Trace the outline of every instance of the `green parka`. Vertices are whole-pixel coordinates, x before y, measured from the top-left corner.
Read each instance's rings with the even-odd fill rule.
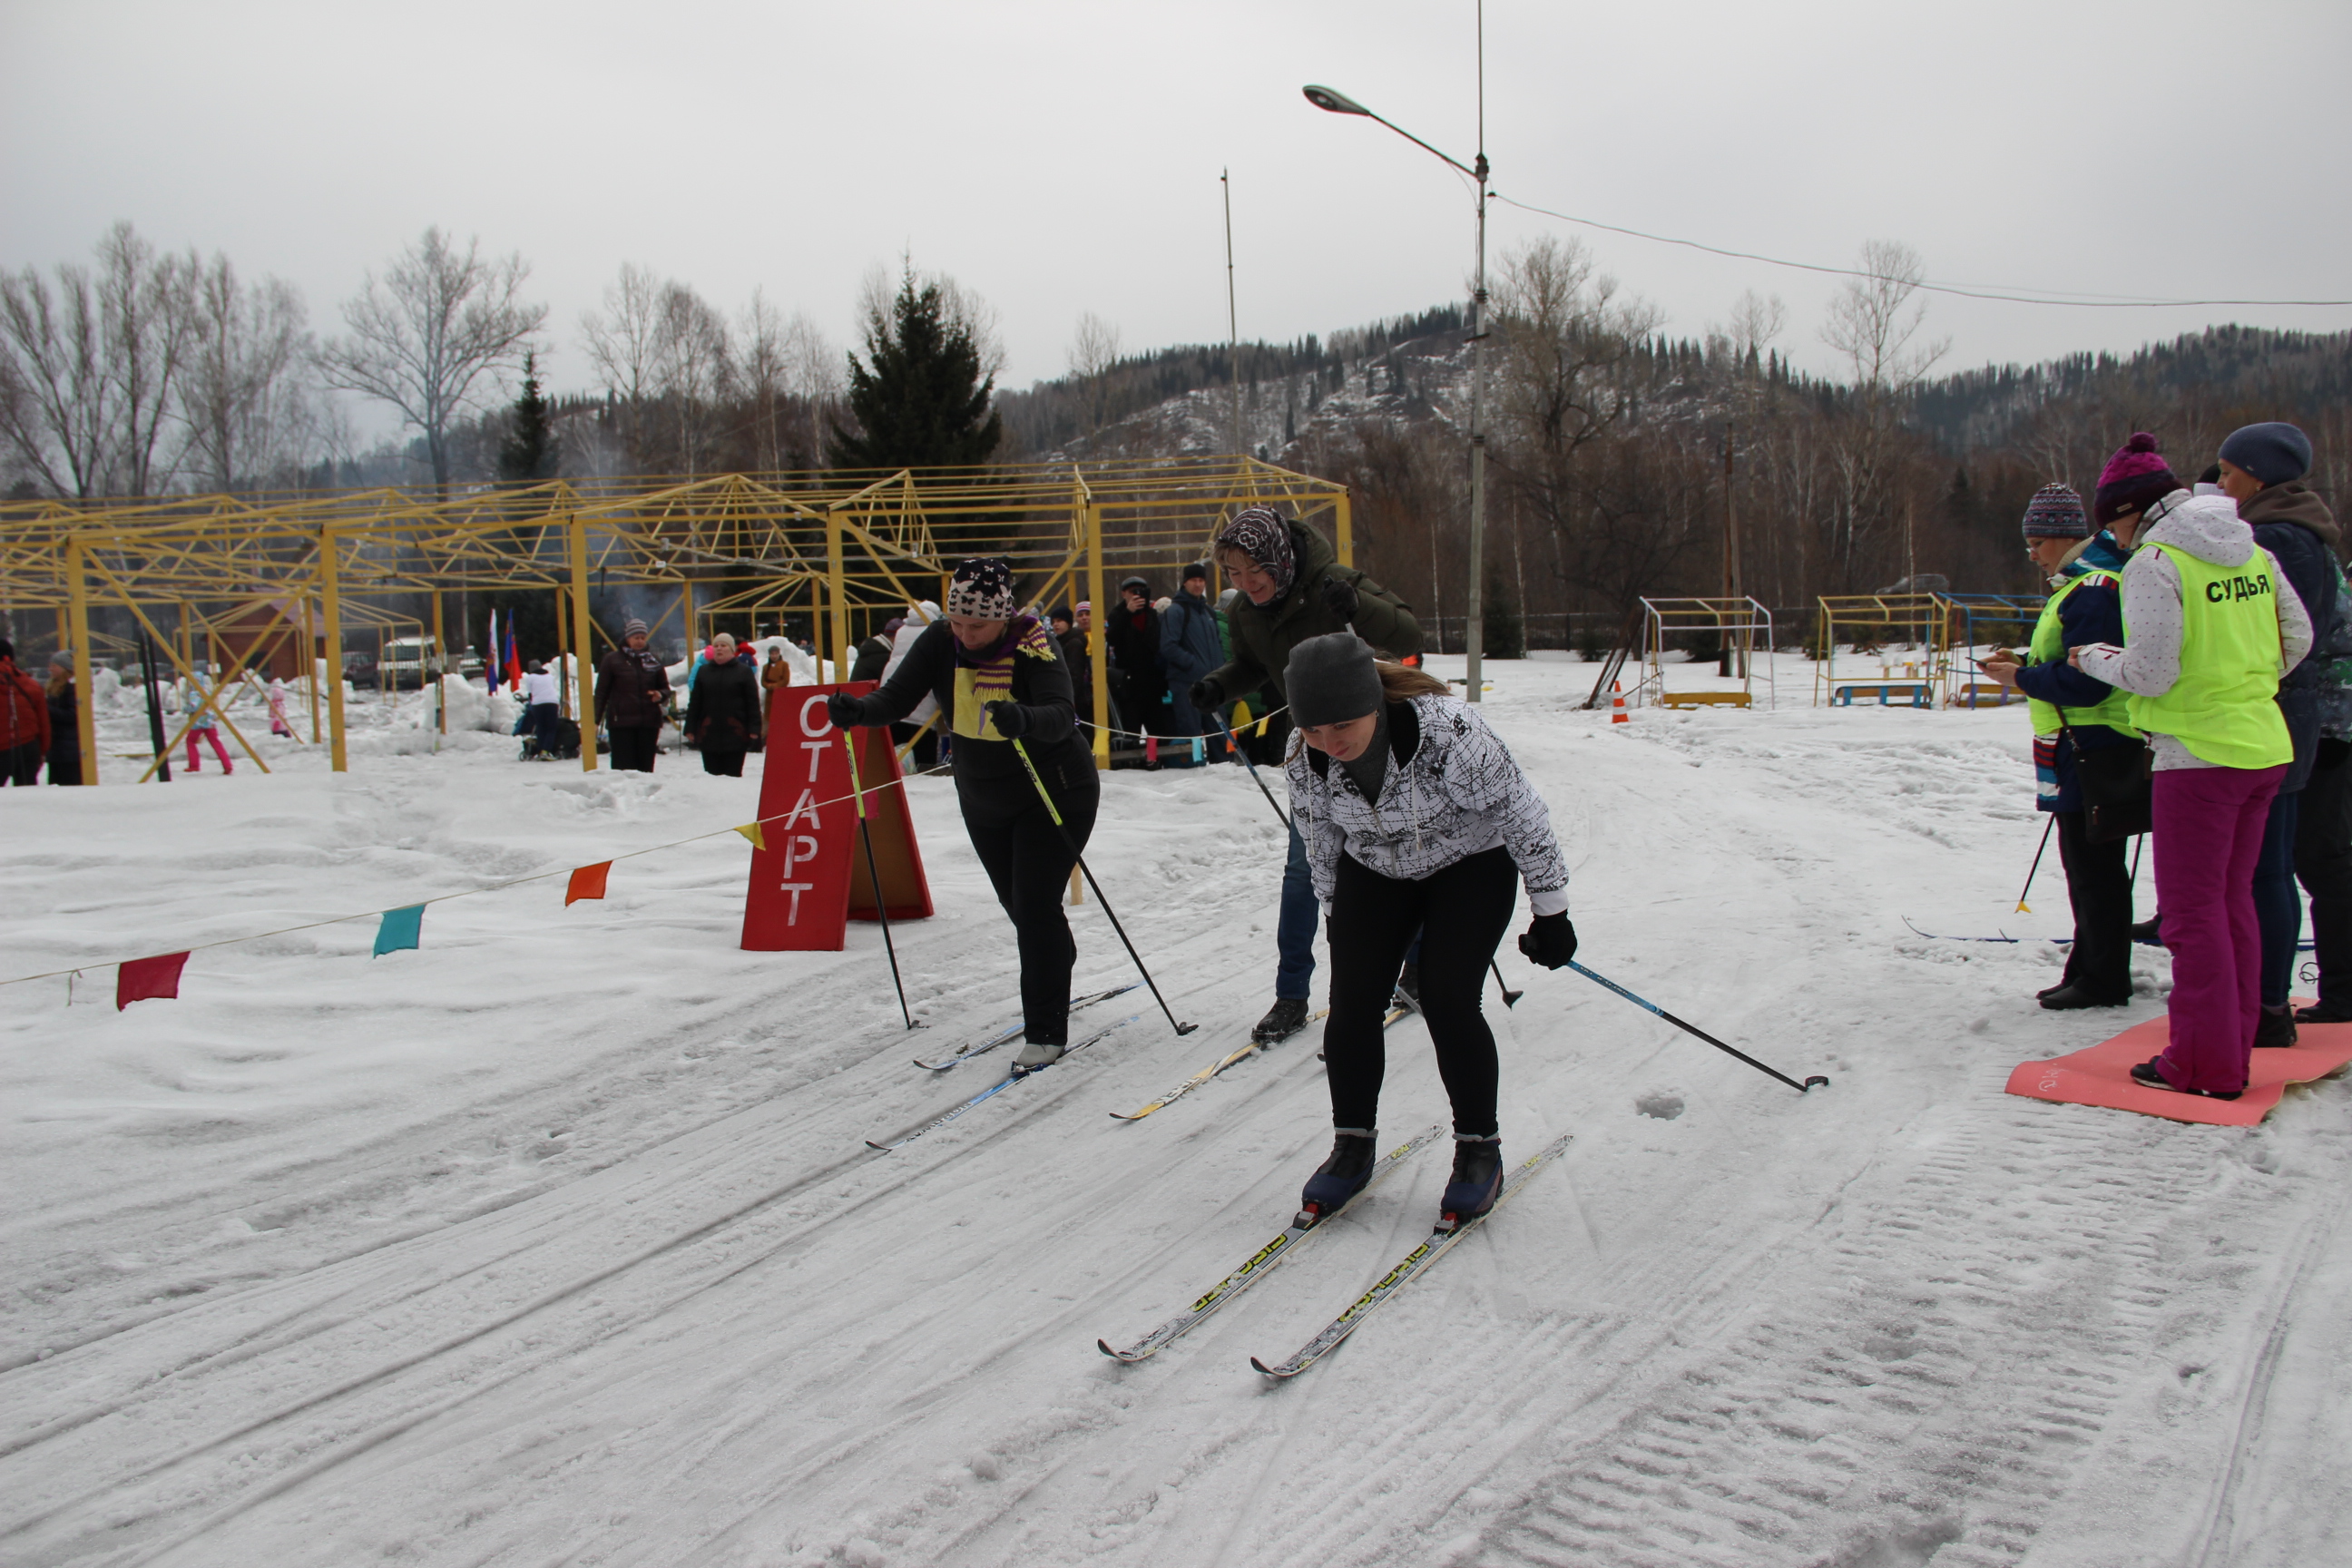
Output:
[[[1233,651],[1228,662],[1211,675],[1227,701],[1269,688],[1286,703],[1286,674],[1288,657],[1298,642],[1349,628],[1323,601],[1322,584],[1333,576],[1354,586],[1360,601],[1351,627],[1377,650],[1392,658],[1419,654],[1423,645],[1422,631],[1408,605],[1357,569],[1339,565],[1333,547],[1317,532],[1294,520],[1287,522],[1296,564],[1295,577],[1286,594],[1267,605],[1258,606],[1244,595],[1234,601],[1226,617]]]

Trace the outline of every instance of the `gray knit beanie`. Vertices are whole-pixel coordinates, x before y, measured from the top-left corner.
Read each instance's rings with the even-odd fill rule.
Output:
[[[1371,647],[1352,632],[1342,631],[1303,640],[1294,647],[1287,663],[1284,683],[1296,726],[1314,727],[1361,718],[1381,710],[1384,694]]]

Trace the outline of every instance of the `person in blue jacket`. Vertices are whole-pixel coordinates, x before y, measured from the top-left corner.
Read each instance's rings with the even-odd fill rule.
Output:
[[[1180,589],[1160,616],[1160,647],[1171,700],[1172,733],[1179,736],[1206,735],[1214,732],[1209,716],[1200,713],[1190,700],[1190,689],[1225,662],[1216,612],[1206,597],[1209,572],[1206,563],[1194,563],[1184,567]],[[1189,757],[1176,759],[1179,765],[1188,765]]]
[[[2126,694],[2067,663],[2068,649],[2093,643],[2123,644],[2120,575],[2128,553],[2109,531],[2093,534],[2080,496],[2069,487],[2053,483],[2036,492],[2021,522],[2028,553],[2050,580],[2051,591],[2031,641],[2027,663],[2002,652],[1983,663],[1988,676],[2025,694],[2033,723],[2038,808],[2053,814],[2074,921],[2074,937],[2060,983],[2038,994],[2042,1007],[2057,1010],[2126,1005],[2132,997],[2129,964],[2134,892],[2126,860],[2126,839],[2091,843],[2074,753],[2138,743],[2138,734],[2125,722]]]

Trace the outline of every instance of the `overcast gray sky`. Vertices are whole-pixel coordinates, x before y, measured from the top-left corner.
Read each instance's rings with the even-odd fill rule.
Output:
[[[625,260],[688,280],[731,313],[759,287],[848,344],[860,274],[899,255],[953,275],[1001,310],[1013,386],[1060,373],[1081,310],[1108,318],[1131,350],[1225,334],[1219,168],[1232,168],[1242,334],[1284,340],[1458,298],[1474,254],[1467,183],[1377,124],[1312,110],[1298,87],[1328,82],[1465,161],[1476,147],[1471,0],[1185,0],[1184,4],[744,1],[282,4],[256,0],[6,0],[0,16],[0,265],[80,260],[106,225],[128,217],[158,244],[214,251],[299,284],[322,332],[362,278],[431,223],[526,257],[550,317],[554,384],[589,384],[575,323]],[[1595,219],[1804,260],[1845,264],[1869,237],[1907,241],[1937,279],[2198,297],[2351,297],[2352,5],[2344,0],[1985,0],[1923,5],[1894,0],[1663,0],[1609,5],[1488,0],[1486,143],[1503,195]],[[2226,320],[2326,331],[2352,325],[2347,309],[2084,310],[1937,300],[1928,318],[1958,366],[2136,344]],[[1787,300],[1786,349],[1826,369],[1816,332],[1833,279],[1587,233],[1601,266],[1664,310],[1670,332],[1700,332],[1750,286]],[[1492,219],[1491,252],[1566,226],[1502,207]]]

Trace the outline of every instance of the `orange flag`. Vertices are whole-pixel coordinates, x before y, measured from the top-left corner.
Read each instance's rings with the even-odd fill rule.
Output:
[[[613,862],[607,861],[576,868],[571,875],[564,902],[566,906],[582,900],[601,900],[605,897],[607,878]]]

